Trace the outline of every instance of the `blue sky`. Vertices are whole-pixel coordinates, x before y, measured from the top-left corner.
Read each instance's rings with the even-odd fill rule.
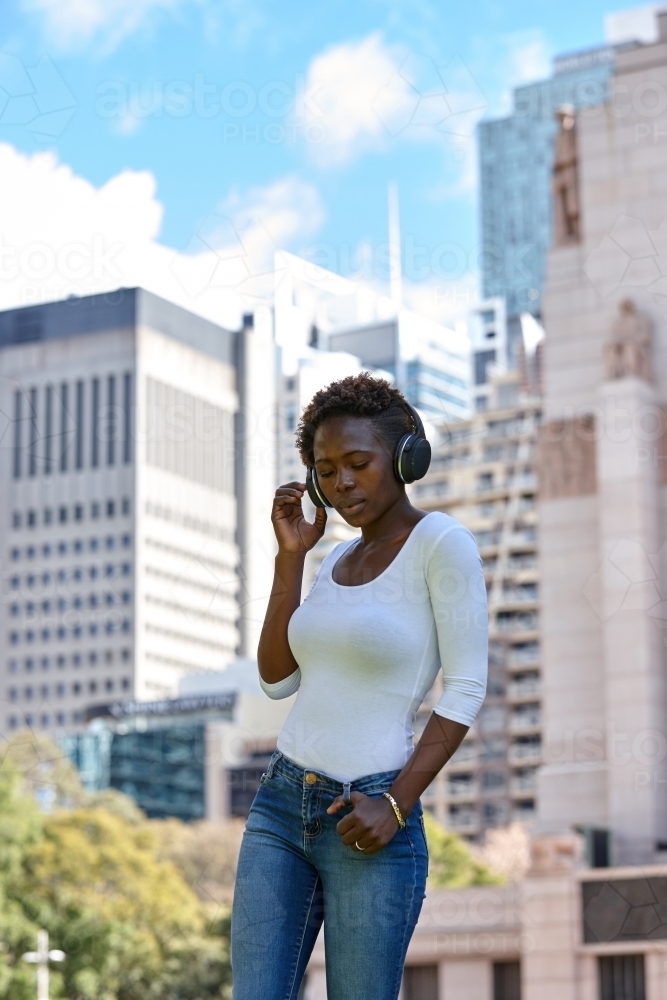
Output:
[[[466,271],[478,237],[474,126],[480,117],[506,113],[512,86],[548,75],[551,56],[604,42],[604,14],[629,6],[604,0],[482,1],[434,4],[424,0],[341,0],[337,3],[245,0],[7,0],[2,6],[0,84],[12,99],[0,112],[0,142],[27,156],[50,150],[49,171],[59,163],[72,169],[63,190],[80,229],[94,202],[98,227],[119,214],[118,199],[99,213],[98,192],[120,177],[120,191],[130,192],[122,239],[129,245],[135,223],[142,239],[191,254],[200,249],[203,230],[224,246],[225,219],[237,224],[259,219],[274,243],[349,273],[365,258],[379,281],[384,275],[378,247],[386,241],[386,186],[393,179],[399,186],[403,240],[430,253],[445,242],[457,245]],[[20,243],[21,212],[6,199],[25,199],[31,240],[39,239],[41,223],[32,203],[40,203],[40,170],[25,171],[28,161],[9,158],[0,181],[0,234],[5,216],[13,217],[11,240]],[[65,222],[56,184],[44,196],[46,240]],[[41,125],[21,102],[32,97],[45,117]],[[443,78],[452,98],[443,114]],[[76,191],[79,178],[87,193],[79,205]],[[421,293],[416,280],[411,293],[417,305]],[[415,88],[423,98],[415,107]]]

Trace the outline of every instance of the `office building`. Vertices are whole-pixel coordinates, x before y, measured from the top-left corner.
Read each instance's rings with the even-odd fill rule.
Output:
[[[3,562],[3,691],[2,732],[27,725],[51,731],[83,723],[86,708],[104,698],[161,699],[173,695],[183,674],[220,669],[252,641],[253,629],[243,625],[253,615],[260,571],[247,556],[269,550],[271,543],[263,521],[253,523],[251,506],[237,519],[237,495],[251,495],[265,507],[273,490],[274,459],[271,340],[257,348],[264,335],[260,323],[229,332],[137,288],[0,313],[0,410],[3,415],[0,544]],[[259,434],[247,442],[236,415],[258,417],[261,405],[270,409],[266,443]]]
[[[282,355],[282,374],[290,375],[298,369],[299,358],[306,356],[309,348],[357,356],[362,370],[372,370],[389,376],[426,418],[438,422],[454,422],[470,415],[470,394],[469,345],[467,336],[402,307],[394,301],[357,282],[342,277],[290,254],[279,253],[276,262],[275,324],[277,344]]]
[[[186,822],[204,819],[215,821],[246,817],[294,697],[275,702],[267,699],[260,686],[256,661],[240,658],[221,671],[185,675],[179,683],[176,697],[151,701],[111,700],[87,707],[84,727],[61,735],[59,741],[65,753],[78,768],[84,788],[92,792],[113,788],[131,797],[150,818],[176,817]]]
[[[551,78],[514,89],[512,113],[505,118],[479,123],[482,268],[482,294],[485,299],[501,297],[506,303],[510,355],[519,336],[518,318],[522,312],[541,316],[546,254],[552,238],[552,203],[551,186],[553,150],[557,127],[555,111],[566,104],[594,115],[609,95],[615,57],[636,43],[628,43],[600,47],[555,58]]]
[[[481,841],[487,829],[517,820],[531,822],[536,810],[537,771],[542,759],[538,537],[535,450],[541,410],[538,386],[526,386],[516,370],[490,379],[490,408],[453,427],[448,438],[435,448],[429,474],[411,489],[413,502],[423,510],[442,510],[456,518],[474,533],[482,556],[489,601],[489,685],[486,699],[477,722],[455,756],[422,797],[439,821],[471,841]],[[419,729],[425,724],[440,690],[440,680],[418,713]]]

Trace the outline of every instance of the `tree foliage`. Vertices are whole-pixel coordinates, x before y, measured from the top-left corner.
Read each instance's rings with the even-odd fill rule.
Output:
[[[440,825],[426,809],[424,817],[429,853],[429,868],[428,885],[432,888],[462,888],[475,885],[499,884],[504,881],[503,877],[493,871],[475,856],[470,849],[458,835]]]
[[[230,997],[228,907],[204,906],[174,862],[165,858],[153,825],[120,795],[86,798],[62,763],[54,764],[61,787],[49,786],[48,770],[33,762],[23,745],[16,757],[7,752],[0,768],[0,1000],[35,1000],[35,970],[20,959],[24,952],[35,949],[38,929],[48,930],[52,947],[64,950],[67,957],[62,967],[51,967],[51,1000],[212,1000]],[[73,808],[55,808],[48,814],[40,810],[33,795],[36,785],[54,788],[50,801],[76,803]]]

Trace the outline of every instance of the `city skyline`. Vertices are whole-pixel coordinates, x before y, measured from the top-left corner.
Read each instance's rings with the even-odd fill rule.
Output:
[[[313,11],[294,34],[290,17],[259,3],[240,14],[202,3],[86,4],[76,19],[74,4],[26,0],[9,7],[0,41],[0,143],[3,218],[3,308],[121,285],[143,285],[207,317],[234,327],[243,306],[238,293],[256,296],[278,247],[315,258],[323,267],[384,286],[387,278],[386,184],[394,180],[400,190],[405,300],[411,308],[442,320],[464,317],[476,294],[475,258],[478,241],[476,124],[509,113],[513,87],[549,77],[553,56],[605,44],[604,14],[626,5],[592,2],[584,10],[548,4],[537,17],[523,2],[503,11],[480,2],[448,15],[425,4],[409,16],[401,3],[388,10],[369,3],[318,20]],[[608,41],[635,32],[632,23],[606,23]],[[238,266],[221,276],[215,269],[221,258]]]

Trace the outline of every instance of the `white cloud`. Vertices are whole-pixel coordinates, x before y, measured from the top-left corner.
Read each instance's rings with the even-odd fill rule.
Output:
[[[400,47],[386,45],[377,32],[359,41],[344,43],[331,47],[315,57],[308,68],[304,96],[295,109],[294,124],[301,127],[311,153],[323,165],[340,165],[369,150],[381,150],[397,139],[435,143],[468,141],[486,106],[486,99],[467,68],[457,56],[445,65]]]
[[[44,33],[52,45],[62,49],[76,48],[100,39],[105,49],[113,49],[122,39],[142,26],[150,16],[162,11],[176,8],[185,0],[22,0],[23,9],[29,13],[36,15],[42,23]]]
[[[270,295],[273,287],[272,258],[274,250],[313,233],[324,217],[316,189],[292,177],[244,193],[234,192],[196,230],[188,247],[180,251],[158,242],[164,208],[156,198],[156,182],[151,172],[124,171],[97,188],[47,152],[26,156],[7,144],[0,145],[0,309],[31,303],[138,285],[224,325],[237,325],[241,313],[260,298]]]

